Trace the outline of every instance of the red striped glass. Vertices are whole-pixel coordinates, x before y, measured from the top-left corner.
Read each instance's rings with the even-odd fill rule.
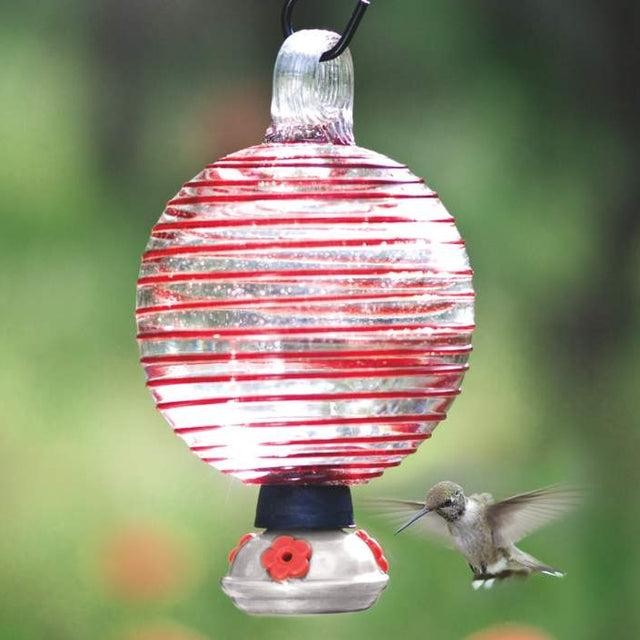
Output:
[[[340,140],[280,142],[271,129],[270,142],[232,154],[206,167],[171,200],[154,229],[142,261],[137,298],[138,339],[149,388],[161,413],[196,455],[215,468],[249,483],[355,484],[377,477],[415,451],[444,417],[457,394],[467,366],[473,322],[472,274],[462,239],[438,196],[404,166],[386,157]]]

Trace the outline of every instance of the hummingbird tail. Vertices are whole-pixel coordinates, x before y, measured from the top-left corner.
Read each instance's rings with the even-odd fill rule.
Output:
[[[511,557],[511,561],[520,565],[532,572],[535,572],[556,577],[563,577],[567,574],[541,562],[532,556],[518,549]]]

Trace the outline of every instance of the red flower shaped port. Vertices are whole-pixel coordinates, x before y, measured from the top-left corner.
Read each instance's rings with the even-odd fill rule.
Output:
[[[264,551],[261,557],[262,564],[274,581],[283,581],[290,578],[301,578],[307,575],[309,568],[309,560],[312,552],[310,544],[302,539],[295,539],[290,536],[280,536],[273,541],[271,547]]]
[[[388,562],[379,543],[375,539],[371,538],[367,532],[363,530],[358,530],[354,533],[365,542],[370,548],[379,567],[383,572],[387,573],[389,568]]]
[[[229,552],[228,559],[229,563],[232,563],[240,549],[250,540],[254,538],[258,534],[252,533],[248,533],[243,536],[239,541],[237,545]]]

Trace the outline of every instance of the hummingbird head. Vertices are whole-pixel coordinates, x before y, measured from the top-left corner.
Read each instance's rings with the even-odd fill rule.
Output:
[[[425,502],[425,507],[427,511],[436,511],[440,516],[449,521],[457,520],[464,512],[466,507],[466,499],[462,487],[455,483],[448,481],[442,481],[433,486],[427,494]]]
[[[466,499],[463,490],[461,486],[449,481],[442,481],[433,486],[427,494],[424,508],[416,513],[394,533],[398,534],[422,517],[433,511],[443,518],[448,521],[455,521],[464,514],[466,507]]]

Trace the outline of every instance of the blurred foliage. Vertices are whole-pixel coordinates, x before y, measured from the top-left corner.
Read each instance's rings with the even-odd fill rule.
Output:
[[[253,619],[238,612],[219,590],[228,551],[251,526],[256,492],[201,465],[173,436],[149,401],[137,359],[132,311],[139,256],[165,201],[209,160],[260,141],[268,122],[270,75],[280,39],[276,0],[90,0],[24,1],[0,5],[0,103],[3,327],[0,384],[4,421],[0,437],[0,639],[6,640],[204,640],[280,637],[460,640],[483,628],[513,621],[511,631],[488,631],[477,638],[637,639],[640,635],[637,599],[638,466],[640,236],[638,33],[640,6],[636,0],[563,2],[544,0],[374,1],[352,46],[357,72],[356,131],[358,143],[405,162],[438,190],[465,235],[476,272],[478,327],[471,373],[449,419],[419,453],[372,485],[354,490],[356,500],[379,495],[420,497],[429,483],[447,477],[499,495],[565,480],[588,484],[591,498],[580,512],[526,542],[524,548],[569,572],[565,581],[537,578],[473,594],[462,559],[409,535],[397,539],[379,522],[359,519],[383,544],[392,566],[390,586],[375,609],[363,614],[305,619]],[[352,4],[344,2],[300,2],[295,24],[341,28]]]

